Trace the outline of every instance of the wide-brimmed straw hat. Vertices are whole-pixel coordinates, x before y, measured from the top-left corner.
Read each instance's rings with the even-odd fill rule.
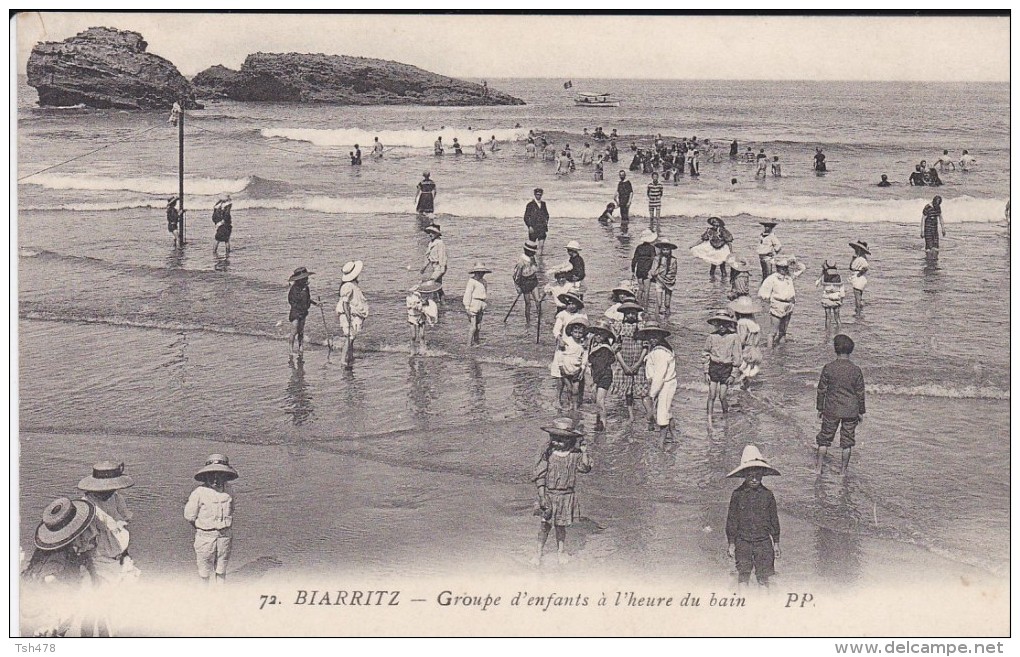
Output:
[[[754,314],[760,311],[759,309],[753,300],[749,296],[743,295],[729,302],[727,306],[728,309],[735,313],[746,314]]]
[[[711,225],[717,225],[720,227],[725,227],[725,222],[721,218],[713,216],[707,219],[707,223]]]
[[[84,478],[78,483],[77,488],[88,492],[101,492],[112,491],[127,488],[134,485],[132,478],[124,473],[124,464],[111,461],[104,461],[95,464],[91,475]]]
[[[568,292],[558,295],[557,300],[561,303],[565,305],[572,301],[581,308],[583,308],[585,304],[581,297],[573,293]]]
[[[349,261],[343,265],[341,281],[344,282],[349,282],[357,279],[363,269],[364,265],[363,261],[358,260],[354,261]]]
[[[850,242],[849,246],[854,249],[866,253],[867,255],[871,255],[871,253],[867,246],[867,242],[859,240],[856,242]]]
[[[791,263],[791,259],[785,256],[779,256],[774,259],[773,263],[776,268],[781,267],[788,268]]]
[[[641,235],[641,241],[647,243],[654,243],[657,239],[657,234],[649,229],[645,229]]]
[[[581,251],[581,246],[578,241],[572,240],[567,243],[565,248],[568,250]]]
[[[68,545],[86,529],[95,517],[96,509],[94,504],[85,500],[78,500],[72,501],[66,497],[60,497],[51,502],[43,512],[42,521],[37,528],[35,534],[35,544],[37,548],[46,551],[56,550]]]
[[[237,479],[239,475],[234,468],[229,465],[229,460],[225,455],[219,454],[211,454],[207,459],[204,467],[197,472],[194,476],[195,480],[203,481],[210,475],[217,473],[221,473],[225,475],[228,480]]]
[[[613,294],[628,293],[626,294],[636,295],[636,291],[635,287],[631,281],[626,280],[619,283],[619,284],[611,289],[611,293]]]
[[[659,325],[659,323],[655,321],[649,321],[642,324],[638,330],[634,334],[634,338],[638,340],[647,340],[656,337],[668,337],[672,332]]]
[[[728,323],[735,324],[737,320],[731,311],[727,309],[728,310],[718,310],[713,313],[713,315],[706,320],[709,324],[724,323]]]
[[[612,327],[612,325],[607,318],[599,318],[594,324],[590,325],[589,330],[590,333],[597,333],[614,343],[618,337]]]
[[[762,220],[758,222],[760,225],[767,226],[773,226],[773,227],[779,224],[779,220],[773,219],[769,220]]]
[[[727,475],[727,478],[741,476],[741,473],[751,468],[760,468],[764,469],[763,476],[776,476],[780,475],[779,471],[772,467],[764,458],[757,447],[753,445],[747,445],[743,450],[739,466]]]
[[[645,308],[633,300],[629,300],[622,303],[617,306],[617,311],[622,313],[628,311],[643,312]]]
[[[750,265],[746,259],[732,256],[728,259],[728,263],[732,269],[742,272],[746,272],[750,270]]]
[[[473,267],[469,271],[469,273],[491,273],[492,270],[488,268],[480,261],[476,261]]]
[[[664,240],[660,240],[655,243],[656,248],[662,249],[677,250],[677,244]]]
[[[295,269],[293,274],[288,278],[289,282],[295,282],[295,281],[308,278],[308,277],[316,272],[309,272],[305,267],[300,267]]]
[[[424,232],[425,232],[439,236],[441,236],[441,229],[439,225],[433,224],[423,228]]]
[[[432,294],[437,292],[443,288],[442,284],[434,280],[428,280],[417,285],[417,291],[421,294]]]
[[[554,437],[571,438],[579,438],[582,434],[574,428],[575,422],[569,418],[559,418],[553,421],[552,426],[541,427],[542,430]]]
[[[566,325],[564,329],[565,333],[569,334],[572,327],[576,325],[581,325],[585,327],[586,331],[589,327],[589,323],[587,318],[583,316],[579,316],[570,320]]]

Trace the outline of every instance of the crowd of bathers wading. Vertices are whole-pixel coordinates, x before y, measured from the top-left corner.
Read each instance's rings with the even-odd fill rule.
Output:
[[[581,517],[576,491],[577,475],[591,472],[596,465],[590,447],[615,422],[651,433],[666,450],[683,436],[671,413],[679,376],[669,327],[678,268],[678,238],[660,234],[664,183],[702,175],[702,162],[712,165],[722,158],[715,143],[695,137],[667,141],[660,135],[643,147],[631,140],[628,168],[619,170],[615,193],[596,219],[600,227],[628,232],[637,191],[629,175],[650,177],[645,186],[649,226],[642,230],[628,270],[604,300],[585,295],[585,246],[576,238],[563,245],[564,260],[546,265],[546,238],[551,215],[542,188],[535,188],[523,211],[522,250],[510,273],[518,295],[513,299],[489,299],[485,277],[493,271],[480,261],[467,270],[462,302],[468,346],[480,346],[485,313],[494,302],[508,308],[506,319],[520,303],[525,323],[551,338],[550,372],[563,414],[540,428],[549,436],[530,477],[537,490],[535,513],[539,518],[539,538],[532,562],[540,565],[549,533],[555,534],[558,561],[567,562],[566,529]],[[783,345],[798,300],[795,283],[808,267],[788,252],[779,236],[780,219],[762,219],[754,245],[741,254],[723,218],[711,216],[704,231],[688,245],[689,253],[709,264],[709,278],[725,283],[727,302],[709,312],[701,361],[709,423],[716,411],[730,412],[730,395],[750,390],[767,362],[766,353]],[[84,589],[103,591],[138,578],[140,571],[129,554],[131,513],[121,492],[135,484],[120,461],[103,461],[78,483],[82,499],[57,498],[47,506],[34,534],[35,552],[23,567],[22,576],[63,595]],[[840,311],[849,285],[857,321],[863,321],[871,245],[855,239],[842,269],[827,258],[818,269],[816,285],[835,356],[822,368],[815,397],[820,426],[816,439],[815,469],[847,474],[858,428],[865,416],[864,372],[851,360],[855,342],[840,331]],[[775,497],[761,478],[779,474],[755,445],[747,445],[736,468],[726,476],[743,480],[731,495],[725,530],[727,552],[735,561],[738,583],[748,585],[752,571],[759,585],[767,586],[779,555],[780,530]],[[233,498],[227,483],[239,475],[224,454],[212,454],[194,476],[199,483],[183,508],[183,520],[194,528],[197,572],[203,582],[224,583],[230,556]],[[445,319],[448,259],[442,227],[432,221],[440,191],[427,170],[416,187],[415,210],[430,241],[405,300],[412,354],[427,354],[429,330]],[[525,139],[523,157],[555,163],[555,176],[574,175],[580,167],[598,181],[621,161],[618,131],[584,130],[577,159],[569,144],[557,145],[531,130]],[[354,368],[356,343],[369,317],[369,302],[359,286],[365,263],[353,259],[343,265],[334,313],[343,367]],[[304,357],[304,324],[314,304],[309,283],[314,272],[299,266],[288,279],[291,360]],[[65,613],[57,605],[39,620],[37,635],[111,635],[109,620],[100,611]],[[780,156],[731,141],[727,156],[753,167],[755,177],[783,177]],[[931,168],[922,160],[908,181],[910,185],[941,185],[937,170],[967,171],[977,162],[966,150],[957,164],[946,150]],[[945,236],[940,195],[922,209],[922,231],[927,259],[938,259],[939,235]],[[232,199],[226,195],[213,206],[214,253],[230,257]],[[179,247],[179,198],[167,202],[167,228]],[[486,144],[479,137],[474,154],[480,160],[502,150],[494,134]],[[826,155],[819,146],[809,167],[819,176],[827,172]],[[590,435],[581,421],[581,407],[588,402],[595,410]],[[828,450],[839,433],[839,462],[829,465]],[[376,137],[370,156],[382,159],[387,151]],[[441,136],[434,143],[434,157],[447,154]],[[362,166],[361,149],[355,144],[350,164]],[[768,334],[757,320],[764,312],[770,321]],[[463,150],[456,137],[450,150],[458,156]],[[883,174],[879,187],[893,186]],[[538,276],[544,272],[549,282],[541,286]],[[599,316],[593,306],[606,305]],[[761,273],[755,290],[751,279]]]

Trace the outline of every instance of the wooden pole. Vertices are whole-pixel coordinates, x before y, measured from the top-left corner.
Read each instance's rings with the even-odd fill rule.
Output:
[[[179,189],[180,211],[180,224],[179,233],[180,245],[183,246],[186,242],[185,224],[186,226],[184,195],[184,165],[185,157],[184,134],[184,109],[185,99],[181,98],[181,110],[178,123],[179,131]]]

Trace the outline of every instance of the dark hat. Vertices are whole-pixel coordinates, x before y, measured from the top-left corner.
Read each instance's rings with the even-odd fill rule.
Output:
[[[714,216],[707,219],[707,223],[714,226],[717,225],[720,227],[724,227],[725,225],[724,221],[720,218]]]
[[[677,246],[676,244],[665,240],[662,240],[655,243],[655,246],[660,249],[676,250]]]
[[[208,475],[219,473],[224,474],[228,480],[237,479],[239,475],[234,468],[229,465],[229,460],[225,455],[219,454],[212,454],[207,458],[205,466],[196,473],[194,477],[196,480],[205,481]]]
[[[293,274],[289,278],[289,282],[294,282],[298,280],[307,279],[311,275],[315,273],[309,271],[304,267],[300,267],[295,269]]]
[[[856,242],[850,242],[849,245],[853,249],[861,251],[869,255],[872,255],[868,247],[867,242],[860,240]]]
[[[719,310],[714,312],[712,316],[706,321],[711,324],[724,323],[736,324],[736,319],[731,310]]]
[[[132,478],[124,473],[124,464],[110,461],[105,461],[94,464],[92,475],[83,478],[77,486],[78,489],[89,492],[101,492],[112,491],[127,488],[134,485]]]
[[[616,332],[613,329],[611,324],[607,318],[601,318],[589,327],[589,333],[597,333],[612,342],[616,342],[617,338]]]
[[[544,193],[544,190],[541,188],[535,188],[533,191],[534,194],[540,194]]]
[[[622,313],[627,311],[642,312],[644,311],[644,307],[632,300],[629,300],[622,303],[617,307],[617,311]]]
[[[643,322],[640,327],[634,334],[634,338],[638,340],[648,340],[654,337],[660,337],[665,338],[672,334],[670,331],[660,326],[658,322],[654,321]]]
[[[37,548],[46,551],[57,550],[70,544],[87,528],[94,518],[96,512],[94,503],[84,500],[76,500],[72,502],[69,498],[61,497],[56,499],[47,506],[43,513],[42,521],[37,528],[35,535],[35,544]]]

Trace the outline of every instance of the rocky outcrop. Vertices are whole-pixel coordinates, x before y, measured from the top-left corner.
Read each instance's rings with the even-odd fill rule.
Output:
[[[287,53],[256,53],[248,56],[238,72],[218,65],[201,72],[193,80],[198,96],[205,98],[223,97],[239,101],[261,101],[315,103],[346,105],[432,105],[455,106],[492,105],[523,105],[524,101],[482,85],[440,75],[409,65],[385,60],[337,55]]]
[[[195,99],[194,88],[170,61],[146,52],[147,44],[140,33],[101,27],[94,27],[61,42],[41,42],[34,47],[27,63],[27,82],[38,91],[40,106],[69,106],[81,104],[96,108],[139,109],[170,108],[176,100],[187,109],[201,108]]]

